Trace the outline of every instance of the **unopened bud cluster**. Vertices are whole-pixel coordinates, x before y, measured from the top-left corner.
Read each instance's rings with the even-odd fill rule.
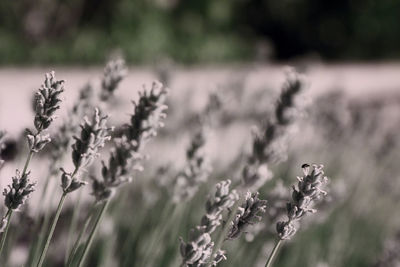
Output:
[[[37,153],[43,149],[47,144],[51,142],[51,138],[50,138],[49,134],[35,134],[31,131],[28,129],[26,129],[28,144],[31,151]]]
[[[8,188],[4,189],[3,195],[5,196],[5,206],[9,209],[14,210],[18,210],[21,205],[25,203],[25,202],[29,197],[31,193],[35,191],[35,183],[31,183],[30,179],[28,178],[30,173],[28,172],[22,174],[16,169],[16,175],[12,179],[11,185],[8,185]]]
[[[60,98],[60,94],[64,91],[64,80],[56,80],[54,71],[51,72],[46,74],[44,83],[41,87],[36,94],[35,117],[34,123],[35,127],[38,132],[48,128],[55,117],[54,115],[56,111],[60,108],[59,103],[61,102]]]
[[[227,236],[228,239],[234,239],[239,237],[241,233],[244,233],[247,227],[261,220],[260,213],[265,213],[267,205],[267,200],[260,200],[258,197],[258,193],[247,192],[246,196],[245,201],[241,207],[239,207],[236,215],[231,224],[230,230]]]
[[[133,101],[134,109],[134,113],[131,117],[130,122],[126,129],[126,135],[130,141],[134,141],[138,148],[149,139],[157,134],[157,129],[164,126],[162,121],[166,116],[165,111],[168,107],[164,104],[166,96],[168,92],[167,88],[158,82],[153,82],[151,89],[147,90],[145,87],[139,94],[139,101]]]
[[[85,182],[81,181],[77,178],[75,176],[81,168],[89,166],[98,155],[98,150],[104,146],[106,141],[111,139],[110,133],[114,129],[106,126],[108,117],[101,114],[100,110],[96,108],[91,120],[87,118],[84,119],[84,123],[81,124],[81,129],[80,136],[75,138],[75,142],[72,147],[72,158],[75,168],[75,172],[71,174],[62,169],[61,185],[64,193],[68,193],[72,192],[86,184]]]
[[[61,172],[62,170],[61,181],[61,186],[63,190],[64,193],[69,193],[74,191],[87,184],[88,183],[77,178],[71,173],[66,172],[63,168],[60,168]]]
[[[279,221],[276,226],[277,232],[280,239],[284,240],[289,239],[296,233],[297,229],[295,222],[300,220],[304,216],[309,213],[314,213],[317,211],[312,208],[314,202],[327,194],[322,188],[327,182],[327,177],[324,176],[323,165],[315,165],[311,166],[304,163],[302,167],[304,175],[301,177],[297,177],[298,181],[297,188],[293,186],[292,198],[290,202],[287,203],[287,215],[288,219],[285,221]]]
[[[75,142],[72,147],[73,149],[72,153],[72,157],[75,168],[85,167],[92,163],[93,159],[98,156],[97,150],[104,146],[105,142],[111,139],[110,133],[113,129],[106,126],[108,116],[103,116],[100,111],[96,108],[93,116],[90,122],[85,116],[84,123],[81,124],[81,128],[80,137],[75,137]]]
[[[205,150],[206,139],[205,136],[204,129],[200,129],[193,137],[190,145],[186,153],[186,165],[184,169],[178,174],[176,178],[174,190],[173,199],[175,203],[179,203],[184,200],[190,199],[194,196],[198,189],[201,183],[206,182],[211,172],[211,166]]]
[[[226,180],[217,184],[216,186],[214,195],[209,197],[208,201],[206,203],[206,213],[201,220],[201,224],[190,231],[188,243],[186,243],[181,239],[180,253],[183,259],[181,266],[205,266],[211,261],[213,266],[216,266],[221,260],[226,259],[224,251],[220,250],[216,252],[213,259],[210,258],[212,255],[214,244],[211,238],[211,235],[222,222],[222,213],[232,207],[239,197],[235,190],[230,190],[231,180]]]
[[[254,191],[261,187],[262,185],[272,177],[272,173],[269,170],[268,164],[283,161],[287,156],[287,149],[288,129],[298,116],[298,112],[296,108],[296,103],[295,98],[305,87],[305,81],[303,77],[291,70],[287,75],[287,79],[284,85],[275,107],[274,114],[267,122],[263,130],[255,130],[252,148],[252,154],[248,157],[248,162],[243,171],[242,176],[244,186],[253,190]]]
[[[130,119],[130,123],[124,127],[121,138],[115,138],[113,147],[107,164],[103,162],[102,175],[102,180],[93,178],[92,194],[95,196],[97,201],[105,200],[109,198],[113,195],[114,189],[122,184],[131,180],[133,170],[139,170],[143,169],[141,162],[144,157],[141,150],[145,143],[157,134],[157,129],[163,126],[162,120],[166,117],[165,111],[168,107],[164,104],[167,93],[167,89],[159,82],[153,82],[151,89],[147,91],[145,87],[143,91],[139,93],[139,99],[137,102],[133,101],[134,109],[134,113]]]
[[[111,60],[111,61],[107,63],[106,67],[104,68],[104,72],[103,77],[101,83],[101,98],[102,100],[106,100],[111,96],[112,96],[114,92],[117,88],[119,84],[122,80],[127,74],[127,70],[124,59],[117,59],[115,60]]]
[[[61,101],[60,95],[64,90],[64,80],[56,80],[54,71],[45,75],[45,79],[44,83],[38,91],[35,96],[35,112],[34,125],[36,129],[36,133],[28,129],[26,130],[28,143],[31,152],[37,153],[45,147],[45,145],[51,142],[51,140],[48,134],[43,134],[42,131],[48,128],[52,122],[55,118],[55,113],[60,107],[59,105]]]
[[[208,97],[208,102],[204,109],[197,116],[199,124],[197,129],[191,139],[190,144],[186,152],[186,163],[182,171],[179,172],[175,177],[173,191],[173,201],[176,203],[191,199],[197,192],[201,184],[207,181],[212,170],[209,157],[206,152],[205,149],[207,141],[207,131],[213,120],[216,116],[216,114],[222,107],[222,101],[220,95],[212,92]]]
[[[53,163],[61,161],[64,157],[66,152],[70,147],[73,140],[73,136],[77,134],[80,130],[79,125],[82,117],[86,115],[91,113],[95,104],[95,98],[94,89],[91,83],[87,83],[84,87],[80,89],[78,101],[76,101],[71,109],[68,114],[68,118],[64,120],[62,124],[57,129],[52,137],[51,148],[51,159]],[[58,173],[59,169],[56,164],[53,164],[49,167],[51,168],[50,172],[54,174]]]

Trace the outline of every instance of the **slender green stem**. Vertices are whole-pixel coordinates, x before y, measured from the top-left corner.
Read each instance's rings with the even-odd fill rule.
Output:
[[[75,232],[78,221],[81,208],[81,206],[82,190],[79,190],[78,195],[75,206],[73,212],[70,225],[69,228],[67,241],[65,257],[64,262],[67,262],[69,253],[70,253],[70,248],[72,240],[73,234]]]
[[[7,224],[2,236],[0,246],[0,258],[1,256],[5,242],[8,232],[8,231],[10,224],[11,218],[13,211],[12,209],[8,209],[7,214],[6,212],[5,218],[7,218]]]
[[[103,204],[99,213],[97,217],[94,225],[86,243],[81,257],[80,258],[78,264],[79,267],[83,266],[83,264],[87,255],[88,251],[89,250],[94,238],[94,236],[99,225],[99,223],[104,214],[109,203],[109,200],[106,200]]]
[[[25,175],[31,159],[33,155],[34,152],[31,149],[26,160],[22,173],[22,178]]]
[[[51,240],[56,226],[62,209],[67,193],[64,192],[59,202],[55,216],[52,222],[52,224],[49,232],[47,236],[45,245],[41,253],[37,267],[41,267],[43,263]]]
[[[32,264],[36,262],[39,255],[38,255],[40,251],[40,248],[42,248],[46,235],[45,235],[49,225],[50,221],[50,213],[46,213],[44,216],[44,219],[41,225],[39,233],[39,237],[36,242],[36,244],[33,244],[32,247],[32,254],[31,259],[29,259],[30,264]]]
[[[271,267],[272,265],[272,263],[283,240],[282,239],[278,239],[278,241],[276,242],[274,247],[270,254],[265,266],[266,267]]]
[[[84,225],[79,234],[74,244],[68,257],[66,266],[71,266],[72,262],[75,257],[75,255],[81,242],[82,237],[84,233],[85,233],[94,214],[96,210],[95,207],[95,205],[93,205],[90,212],[87,217],[85,221]]]
[[[33,266],[34,263],[36,263],[39,257],[41,252],[40,250],[43,246],[45,241],[47,231],[49,228],[50,221],[51,217],[51,213],[49,212],[45,212],[45,210],[43,210],[44,215],[44,219],[40,227],[39,236],[39,237],[36,242],[32,244],[33,255],[30,257],[28,266]],[[53,199],[57,192],[57,189],[56,191],[54,187],[49,197],[49,201]],[[43,200],[44,202],[48,199],[44,198]],[[39,217],[38,215],[37,221],[39,221]],[[50,181],[50,177],[48,177],[49,179]]]
[[[37,260],[38,256],[39,250],[42,246],[43,241],[45,237],[45,232],[48,228],[50,217],[50,213],[46,212],[48,208],[47,201],[48,203],[48,197],[47,197],[50,185],[51,185],[50,181],[52,180],[52,173],[50,172],[45,179],[46,181],[41,194],[41,203],[43,204],[38,207],[38,211],[36,215],[34,230],[34,233],[38,233],[36,232],[39,231],[39,238],[33,240],[31,245],[27,262],[28,266],[31,266]],[[57,190],[51,190],[50,200],[52,199],[56,191]],[[44,214],[44,218],[43,223],[40,219],[42,214]],[[54,161],[51,165],[58,165],[58,161]]]

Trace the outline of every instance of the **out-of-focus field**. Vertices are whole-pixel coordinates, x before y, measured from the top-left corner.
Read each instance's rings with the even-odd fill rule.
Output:
[[[67,81],[65,96],[67,105],[71,106],[81,87],[91,80],[98,79],[102,72],[102,68],[76,68],[53,67],[49,68],[0,68],[0,126],[7,128],[10,133],[17,133],[23,127],[29,125],[31,118],[25,115],[30,111],[29,103],[36,88],[40,85],[43,78],[43,74],[54,69],[58,75]],[[171,98],[178,100],[188,92],[194,96],[188,108],[195,108],[204,104],[206,92],[235,83],[239,83],[244,86],[246,91],[265,88],[278,90],[284,78],[284,72],[285,66],[281,65],[266,66],[262,65],[254,65],[254,66],[186,68],[170,68],[167,75],[171,78],[167,85],[171,89]],[[310,83],[308,92],[310,96],[320,95],[330,90],[341,90],[350,97],[357,98],[381,98],[396,93],[400,93],[400,64],[393,63],[391,64],[352,64],[330,65],[312,65],[303,69]],[[158,78],[155,72],[149,68],[132,68],[120,87],[119,94],[124,97],[132,98],[143,84],[148,84],[153,80]],[[117,106],[122,110],[127,107]],[[63,109],[64,115],[67,109]],[[9,115],[12,109],[12,116]]]
[[[190,228],[199,223],[207,195],[216,182],[225,179],[239,180],[242,154],[249,151],[252,125],[260,125],[267,120],[285,79],[284,66],[254,66],[188,68],[176,67],[153,70],[132,67],[116,93],[116,99],[107,107],[112,123],[118,125],[127,119],[132,110],[130,99],[134,99],[143,84],[150,86],[152,79],[162,79],[171,90],[168,102],[169,109],[164,128],[146,150],[150,158],[145,165],[145,171],[139,175],[116,196],[100,230],[89,260],[91,266],[179,266],[179,237],[186,239]],[[270,167],[275,177],[260,190],[261,198],[269,200],[278,182],[283,184],[283,195],[290,198],[290,186],[296,182],[296,176],[301,174],[300,165],[306,162],[324,164],[329,178],[329,200],[320,207],[317,215],[304,223],[295,238],[284,246],[274,266],[318,266],[373,266],[381,256],[384,245],[400,228],[399,202],[400,198],[400,130],[400,64],[362,64],[316,65],[300,68],[307,78],[310,87],[300,97],[305,106],[304,115],[296,124],[288,144],[288,160]],[[173,218],[164,212],[165,206],[171,197],[169,189],[163,187],[161,178],[156,171],[161,166],[169,165],[172,175],[182,167],[196,113],[203,109],[212,90],[221,95],[223,106],[218,122],[210,130],[206,147],[213,169],[210,180],[202,185],[195,197],[186,203],[180,203]],[[32,114],[31,104],[33,93],[42,82],[44,73],[50,70],[42,68],[24,69],[0,69],[0,128],[8,131],[11,137],[18,139],[24,128],[32,126]],[[240,239],[227,243],[227,260],[218,266],[264,266],[266,258],[272,247],[274,225],[267,225],[252,237],[250,232]],[[68,109],[77,99],[79,89],[91,80],[96,84],[103,70],[99,68],[55,68],[57,78],[66,80],[63,106],[57,124],[68,118]],[[61,263],[64,256],[62,239],[67,237],[62,222],[54,241],[54,245],[49,253],[50,262]],[[11,266],[23,264],[28,242],[33,236],[18,241],[9,257]],[[19,160],[6,165],[1,174],[1,189],[8,183],[16,167],[21,165]],[[46,161],[38,157],[32,165],[32,176],[39,181],[46,171]],[[33,217],[39,205],[35,193],[26,211]],[[75,200],[73,196],[67,203],[66,219],[71,214]],[[91,198],[87,187],[82,201],[88,204]],[[53,180],[54,190],[59,190],[59,177]],[[156,235],[164,232],[162,239]]]

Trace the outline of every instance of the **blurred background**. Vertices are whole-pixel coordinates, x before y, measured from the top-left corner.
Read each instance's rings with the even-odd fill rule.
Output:
[[[263,0],[215,1],[211,0],[197,1],[167,0],[117,0],[113,1],[101,0],[87,0],[59,1],[41,0],[37,1],[22,0],[18,1],[1,1],[0,6],[0,63],[4,65],[11,64],[62,64],[75,65],[101,64],[106,60],[108,55],[114,51],[121,51],[130,64],[146,64],[165,58],[181,63],[217,63],[259,61],[285,61],[302,58],[336,61],[394,60],[399,58],[400,37],[399,16],[400,3],[396,0],[374,1],[342,0],[325,3],[315,0],[287,0],[281,1]]]
[[[328,200],[319,207],[320,212],[305,223],[297,235],[283,247],[274,266],[287,267],[298,266],[321,267],[351,266],[400,267],[400,164],[400,1],[392,0],[373,1],[349,0],[326,1],[308,0],[200,0],[70,0],[0,1],[0,130],[7,130],[6,142],[0,153],[6,164],[0,173],[0,188],[6,187],[17,168],[21,168],[26,152],[24,129],[33,125],[33,95],[43,81],[44,73],[55,70],[57,78],[66,80],[64,99],[56,125],[68,121],[73,106],[80,101],[89,84],[97,95],[105,75],[104,66],[109,59],[124,58],[128,70],[110,102],[93,101],[92,105],[100,105],[111,118],[111,124],[121,126],[133,111],[130,99],[134,99],[144,83],[149,88],[153,80],[158,79],[171,89],[167,103],[169,108],[165,126],[145,150],[148,155],[144,172],[137,174],[133,183],[121,189],[113,201],[88,259],[87,266],[142,266],[180,266],[179,237],[187,241],[189,230],[199,223],[208,194],[217,182],[229,178],[235,183],[240,183],[240,167],[251,148],[253,125],[261,127],[271,118],[285,80],[286,65],[290,65],[306,76],[307,86],[299,95],[293,112],[301,114],[290,131],[285,160],[270,165],[274,177],[260,189],[260,198],[285,205],[303,163],[323,163],[330,178]],[[205,151],[213,170],[193,198],[177,205],[175,218],[162,212],[173,197],[171,182],[187,164],[187,151],[198,126],[198,117],[207,107],[211,94],[218,94],[222,105],[208,127]],[[7,249],[7,266],[21,266],[28,260],[37,225],[31,225],[34,220],[43,221],[44,211],[54,212],[56,201],[41,202],[41,180],[50,177],[55,194],[59,193],[59,177],[50,175],[45,167],[51,163],[51,152],[45,152],[32,161],[32,178],[38,180],[38,191],[14,220],[10,233],[12,242]],[[240,238],[226,244],[228,259],[218,266],[264,266],[274,238],[275,222],[267,212],[260,227],[256,227]],[[75,237],[68,222],[73,219],[76,227],[83,221],[91,198],[89,185],[79,196],[82,211],[76,216],[74,209],[78,194],[67,200],[62,222],[55,235],[46,266],[63,266],[66,252],[66,239],[70,243]],[[70,165],[69,150],[64,164]],[[99,172],[99,163],[90,171]]]

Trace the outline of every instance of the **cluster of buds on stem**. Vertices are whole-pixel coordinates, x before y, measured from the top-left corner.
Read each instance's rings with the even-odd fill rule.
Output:
[[[54,71],[46,74],[44,83],[41,87],[36,94],[35,118],[34,123],[36,130],[39,132],[48,128],[55,117],[54,114],[60,107],[59,104],[61,102],[60,98],[60,94],[64,91],[64,80],[56,80]]]
[[[285,221],[279,221],[276,226],[277,232],[281,240],[289,239],[296,233],[297,229],[295,222],[300,220],[304,216],[309,213],[315,213],[316,211],[312,207],[316,201],[327,194],[321,187],[327,183],[327,177],[324,176],[323,165],[315,165],[311,166],[307,164],[303,164],[302,167],[304,175],[301,177],[297,177],[298,181],[297,189],[294,185],[293,187],[292,198],[290,202],[287,203],[287,215],[288,219]]]
[[[55,113],[60,107],[60,95],[64,90],[64,80],[56,80],[54,71],[46,74],[44,83],[41,86],[35,96],[35,110],[34,125],[36,129],[36,133],[34,133],[30,130],[27,129],[27,138],[30,152],[22,174],[19,170],[16,170],[16,176],[12,177],[12,182],[6,190],[5,188],[3,194],[5,197],[5,205],[9,211],[18,210],[22,204],[26,201],[35,189],[35,183],[32,183],[29,178],[30,172],[27,170],[29,162],[33,153],[36,153],[43,149],[51,140],[47,134],[43,134],[43,131],[47,129],[55,118]],[[0,228],[3,229],[8,218],[4,217],[3,218],[0,224]],[[3,135],[4,134],[0,133],[0,140]],[[0,150],[1,148],[1,139],[0,141]]]
[[[45,79],[44,83],[38,91],[35,96],[35,112],[34,125],[36,129],[36,133],[28,129],[27,130],[27,138],[30,150],[32,153],[36,153],[43,149],[46,144],[50,143],[51,140],[48,134],[43,134],[42,131],[47,129],[55,118],[55,113],[60,107],[59,105],[61,101],[60,95],[64,90],[64,80],[56,80],[54,71],[45,75]]]
[[[101,83],[101,93],[100,98],[104,101],[108,99],[113,95],[119,84],[127,74],[127,68],[123,59],[116,59],[108,62],[105,68],[104,67],[104,72],[103,77]]]
[[[146,142],[156,135],[159,128],[163,126],[162,120],[166,117],[165,111],[167,107],[164,103],[168,90],[160,82],[153,82],[151,89],[147,91],[145,87],[143,92],[139,92],[139,99],[137,102],[133,101],[134,111],[129,124],[124,126],[121,137],[115,138],[113,147],[112,147],[109,159],[107,164],[103,162],[102,175],[102,180],[93,177],[92,192],[97,201],[103,201],[109,199],[113,194],[115,188],[127,182],[131,181],[131,174],[133,170],[143,170],[141,162],[144,157],[141,151]]]
[[[287,79],[284,85],[275,107],[274,114],[267,122],[263,130],[259,130],[255,129],[252,147],[252,153],[248,158],[247,163],[243,171],[242,176],[244,187],[255,191],[271,178],[272,174],[269,170],[268,164],[273,163],[277,163],[287,158],[287,141],[289,132],[289,128],[294,122],[298,116],[296,97],[306,87],[305,79],[297,73],[291,70],[287,75]]]
[[[205,148],[206,140],[205,135],[204,128],[201,128],[193,137],[191,141],[190,145],[186,152],[186,165],[182,171],[176,176],[173,197],[173,201],[178,204],[184,200],[191,199],[195,194],[198,191],[199,185],[207,180],[211,172],[211,166],[208,158],[205,152]]]
[[[111,138],[110,134],[113,128],[107,127],[107,116],[103,116],[97,107],[91,119],[85,118],[83,123],[81,125],[80,137],[75,137],[75,142],[72,146],[72,158],[75,168],[74,174],[69,173],[61,169],[63,173],[61,179],[61,186],[65,194],[72,192],[86,184],[86,183],[75,177],[81,168],[89,166],[98,155],[98,150],[104,146],[106,141],[110,140]]]
[[[257,222],[261,220],[260,213],[265,213],[267,205],[267,200],[260,200],[258,197],[258,193],[247,192],[245,200],[241,207],[239,207],[236,215],[231,223],[231,227],[226,238],[231,239],[235,239],[239,237],[241,233],[245,232],[246,228],[250,225],[252,225]]]
[[[190,144],[186,152],[186,164],[183,169],[176,176],[174,180],[173,201],[176,203],[191,199],[196,193],[200,185],[208,180],[212,169],[209,158],[205,150],[207,139],[208,128],[212,125],[212,121],[216,114],[222,107],[222,101],[220,95],[210,92],[207,104],[202,111],[197,116],[199,125],[193,136],[192,136]]]
[[[16,176],[13,177],[11,185],[8,185],[8,189],[4,189],[3,195],[5,196],[5,206],[10,210],[18,210],[23,203],[27,200],[32,192],[35,191],[35,183],[31,183],[29,176],[30,172],[26,172],[22,174],[16,169]]]
[[[56,163],[60,162],[65,156],[73,140],[73,136],[79,132],[79,126],[81,118],[88,114],[93,110],[96,103],[95,92],[93,85],[89,82],[82,88],[80,90],[78,99],[68,113],[68,118],[64,120],[62,124],[57,129],[52,137],[51,148],[51,158],[52,162],[50,165],[50,173],[57,174],[59,170]]]
[[[79,137],[74,136],[75,142],[73,145],[72,157],[75,168],[85,167],[91,164],[94,159],[98,156],[97,150],[104,146],[105,142],[111,139],[110,132],[113,131],[113,127],[110,128],[106,126],[108,116],[103,116],[100,111],[96,108],[93,116],[90,122],[86,116],[84,119],[84,123],[80,124],[81,130]]]
[[[202,217],[200,225],[191,230],[189,236],[189,242],[184,242],[181,238],[181,243],[180,250],[182,258],[183,258],[181,266],[206,266],[211,261],[213,266],[216,266],[218,262],[226,258],[225,256],[225,252],[221,250],[217,251],[213,259],[209,259],[212,255],[214,244],[211,238],[211,235],[222,222],[222,213],[232,207],[239,197],[236,190],[230,190],[231,180],[226,180],[216,184],[215,193],[209,197],[206,203],[206,214]]]

